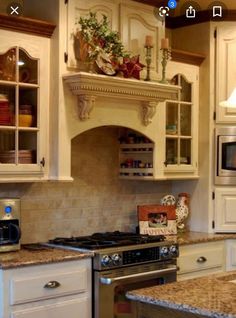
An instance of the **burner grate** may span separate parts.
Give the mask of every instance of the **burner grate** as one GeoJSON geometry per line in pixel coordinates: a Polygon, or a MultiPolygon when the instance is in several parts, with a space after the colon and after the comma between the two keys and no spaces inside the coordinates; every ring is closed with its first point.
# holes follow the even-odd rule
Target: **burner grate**
{"type": "Polygon", "coordinates": [[[129,232],[125,232],[115,231],[113,232],[95,233],[89,236],[71,237],[58,237],[54,239],[49,241],[49,243],[59,245],[90,249],[96,249],[117,246],[125,246],[130,245],[143,244],[155,242],[160,242],[165,240],[165,236],[162,235],[152,236],[145,234],[140,234],[129,232]]]}

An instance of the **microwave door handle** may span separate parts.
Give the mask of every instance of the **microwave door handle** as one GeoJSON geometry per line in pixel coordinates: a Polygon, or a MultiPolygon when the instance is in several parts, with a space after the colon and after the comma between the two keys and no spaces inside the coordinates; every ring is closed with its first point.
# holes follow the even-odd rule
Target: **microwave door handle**
{"type": "Polygon", "coordinates": [[[141,273],[140,273],[129,275],[118,277],[113,278],[105,277],[100,277],[100,280],[101,284],[106,285],[110,285],[115,282],[119,282],[125,280],[134,279],[142,277],[142,278],[146,277],[172,273],[177,271],[177,266],[173,266],[163,269],[141,273]]]}

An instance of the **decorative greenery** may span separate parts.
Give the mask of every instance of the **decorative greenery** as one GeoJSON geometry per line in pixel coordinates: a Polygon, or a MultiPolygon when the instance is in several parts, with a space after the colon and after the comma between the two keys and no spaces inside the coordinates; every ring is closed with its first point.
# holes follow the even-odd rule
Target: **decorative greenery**
{"type": "Polygon", "coordinates": [[[110,29],[107,16],[103,15],[101,21],[98,21],[96,13],[90,12],[88,17],[80,17],[78,22],[81,27],[81,34],[85,41],[88,45],[88,50],[89,58],[95,60],[100,52],[102,51],[110,55],[113,59],[117,59],[128,55],[124,52],[124,47],[120,40],[119,33],[110,29]]]}

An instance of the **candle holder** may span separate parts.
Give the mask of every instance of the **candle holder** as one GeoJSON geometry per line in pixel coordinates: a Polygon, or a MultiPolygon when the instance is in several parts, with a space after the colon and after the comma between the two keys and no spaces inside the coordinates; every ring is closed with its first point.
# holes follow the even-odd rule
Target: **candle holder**
{"type": "Polygon", "coordinates": [[[161,81],[158,82],[165,84],[168,84],[168,81],[166,79],[166,68],[168,60],[170,60],[171,56],[171,50],[168,48],[161,48],[162,54],[162,62],[161,60],[162,68],[162,77],[161,81]]]}
{"type": "Polygon", "coordinates": [[[146,59],[147,68],[147,72],[146,76],[145,81],[149,81],[151,80],[150,75],[150,71],[151,59],[152,61],[151,56],[151,51],[153,47],[154,46],[145,45],[146,52],[145,61],[146,59]]]}

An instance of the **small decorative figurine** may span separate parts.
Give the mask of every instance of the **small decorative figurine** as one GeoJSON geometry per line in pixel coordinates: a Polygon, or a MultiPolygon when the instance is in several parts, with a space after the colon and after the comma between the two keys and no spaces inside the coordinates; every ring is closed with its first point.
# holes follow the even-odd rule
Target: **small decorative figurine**
{"type": "Polygon", "coordinates": [[[179,193],[178,198],[178,200],[176,206],[176,213],[177,229],[180,233],[181,232],[186,230],[186,226],[184,223],[186,220],[189,214],[189,194],[185,193],[179,193]]]}

